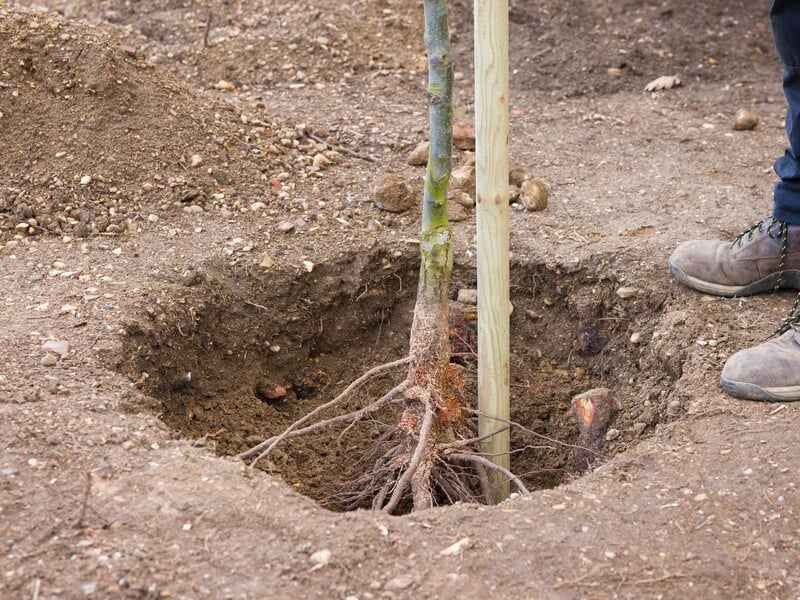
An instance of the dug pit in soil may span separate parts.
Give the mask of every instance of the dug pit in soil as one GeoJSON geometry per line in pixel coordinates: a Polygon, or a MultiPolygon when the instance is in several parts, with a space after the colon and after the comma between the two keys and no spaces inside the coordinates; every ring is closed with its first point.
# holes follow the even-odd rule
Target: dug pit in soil
{"type": "MultiPolygon", "coordinates": [[[[276,434],[334,396],[370,368],[406,356],[415,300],[418,256],[378,249],[367,254],[349,254],[332,263],[315,265],[312,271],[238,270],[219,264],[187,269],[176,285],[163,288],[143,302],[143,319],[129,326],[119,368],[159,402],[165,423],[197,443],[210,446],[222,455],[236,455],[276,434]]],[[[572,273],[536,264],[516,264],[512,266],[511,368],[511,419],[520,426],[512,428],[512,469],[531,490],[556,486],[583,471],[580,461],[596,463],[631,444],[646,430],[665,418],[672,383],[680,376],[680,360],[644,351],[637,340],[647,335],[664,299],[629,289],[587,265],[572,273]],[[576,449],[579,432],[570,408],[573,396],[600,386],[610,388],[621,409],[596,454],[576,449]]],[[[354,502],[353,482],[373,465],[375,443],[398,422],[399,410],[390,408],[349,426],[332,427],[282,444],[260,466],[279,475],[301,493],[334,510],[364,507],[364,502],[354,502]]],[[[462,365],[468,404],[476,405],[475,306],[454,301],[450,319],[454,361],[462,365]]],[[[394,374],[373,383],[336,410],[341,413],[352,411],[382,395],[406,375],[403,367],[394,374]]],[[[474,270],[455,266],[453,297],[462,289],[474,288],[474,270]]]]}

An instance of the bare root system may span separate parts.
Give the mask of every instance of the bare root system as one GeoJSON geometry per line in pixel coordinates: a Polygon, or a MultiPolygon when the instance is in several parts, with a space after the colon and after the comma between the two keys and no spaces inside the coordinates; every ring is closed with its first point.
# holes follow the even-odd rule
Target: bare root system
{"type": "MultiPolygon", "coordinates": [[[[497,472],[514,485],[520,494],[529,493],[522,481],[510,471],[496,465],[480,452],[480,442],[508,427],[480,436],[474,435],[472,423],[459,417],[472,411],[454,403],[428,382],[420,384],[413,368],[406,379],[378,398],[350,412],[323,418],[325,412],[339,407],[362,391],[365,385],[411,363],[411,359],[407,357],[371,369],[354,381],[338,396],[301,417],[282,432],[267,439],[239,455],[240,459],[251,459],[251,469],[264,459],[282,442],[310,434],[327,427],[346,425],[345,432],[357,423],[393,404],[403,407],[399,422],[383,434],[359,461],[365,464],[364,473],[357,478],[335,499],[350,509],[364,507],[396,514],[459,502],[494,504],[490,472],[497,472]]],[[[447,380],[444,387],[452,386],[453,381],[447,380]]]]}

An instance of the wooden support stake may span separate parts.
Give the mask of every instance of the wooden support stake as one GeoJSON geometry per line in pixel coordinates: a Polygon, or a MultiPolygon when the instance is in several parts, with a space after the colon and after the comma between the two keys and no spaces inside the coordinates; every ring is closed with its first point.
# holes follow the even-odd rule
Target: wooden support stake
{"type": "MultiPolygon", "coordinates": [[[[479,406],[482,415],[479,420],[479,436],[501,429],[504,430],[482,442],[482,448],[492,462],[508,470],[510,465],[508,428],[503,428],[509,419],[509,325],[510,315],[508,183],[509,166],[508,147],[509,121],[508,92],[508,0],[475,0],[475,28],[476,195],[478,262],[477,269],[478,291],[478,384],[479,406]]],[[[496,471],[491,472],[495,501],[501,501],[509,495],[509,481],[496,471]]]]}

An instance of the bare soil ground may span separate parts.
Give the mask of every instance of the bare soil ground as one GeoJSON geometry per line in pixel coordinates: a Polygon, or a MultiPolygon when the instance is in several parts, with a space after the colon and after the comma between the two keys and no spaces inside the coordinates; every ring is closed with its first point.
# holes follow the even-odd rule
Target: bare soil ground
{"type": "MultiPolygon", "coordinates": [[[[427,132],[421,2],[402,1],[46,1],[0,4],[0,332],[0,440],[1,597],[13,598],[425,598],[506,596],[510,598],[800,598],[800,495],[796,484],[798,407],[736,401],[718,390],[718,373],[727,356],[768,336],[792,303],[790,292],[745,299],[714,299],[681,288],[667,277],[666,259],[678,241],[703,236],[730,239],[770,211],[773,159],[783,152],[781,69],[770,42],[766,3],[594,0],[567,7],[538,1],[511,2],[512,161],[550,186],[550,204],[544,212],[512,211],[514,418],[531,431],[515,433],[513,466],[537,492],[493,507],[462,504],[395,518],[362,510],[344,512],[343,486],[359,472],[358,450],[369,446],[393,415],[283,447],[266,472],[251,474],[231,455],[274,433],[372,367],[406,352],[416,275],[418,214],[382,212],[374,203],[373,188],[388,177],[421,183],[421,171],[405,158],[427,132]],[[603,456],[580,479],[569,469],[576,432],[569,413],[570,396],[600,385],[611,388],[622,406],[603,456]],[[740,107],[756,112],[761,120],[753,131],[733,131],[730,121],[740,107]],[[678,75],[684,86],[647,95],[644,85],[659,75],[678,75]],[[63,358],[41,348],[49,340],[69,343],[63,358]],[[269,402],[262,390],[286,387],[286,396],[269,402]]],[[[451,2],[459,122],[472,120],[471,2],[451,2]]],[[[474,214],[459,211],[454,289],[474,286],[474,214]]],[[[475,366],[465,361],[468,384],[475,366]]]]}

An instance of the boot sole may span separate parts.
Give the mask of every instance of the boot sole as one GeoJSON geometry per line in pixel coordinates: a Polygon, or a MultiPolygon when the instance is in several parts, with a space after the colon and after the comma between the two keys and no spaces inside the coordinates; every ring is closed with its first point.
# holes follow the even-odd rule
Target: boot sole
{"type": "Polygon", "coordinates": [[[676,265],[670,261],[669,266],[670,272],[680,283],[698,291],[708,294],[726,297],[748,296],[774,290],[779,283],[779,289],[800,289],[800,270],[791,269],[773,273],[762,279],[744,286],[732,286],[713,283],[688,275],[676,265]]]}
{"type": "Polygon", "coordinates": [[[752,383],[733,381],[721,376],[720,381],[723,390],[730,395],[742,399],[767,401],[776,402],[788,402],[800,400],[800,386],[793,386],[770,388],[765,388],[752,383]]]}

